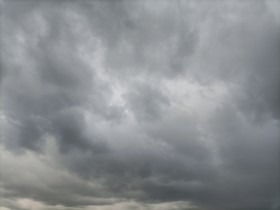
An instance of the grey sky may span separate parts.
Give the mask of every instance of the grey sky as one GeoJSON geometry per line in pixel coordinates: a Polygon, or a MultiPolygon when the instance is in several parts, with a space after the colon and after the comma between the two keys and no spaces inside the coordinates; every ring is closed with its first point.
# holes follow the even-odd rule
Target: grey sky
{"type": "Polygon", "coordinates": [[[0,210],[221,210],[275,210],[280,208],[279,191],[279,109],[280,105],[279,90],[280,75],[279,54],[280,0],[213,0],[160,1],[152,0],[57,1],[5,0],[0,2],[1,10],[1,58],[0,79],[1,92],[0,195],[0,210]]]}

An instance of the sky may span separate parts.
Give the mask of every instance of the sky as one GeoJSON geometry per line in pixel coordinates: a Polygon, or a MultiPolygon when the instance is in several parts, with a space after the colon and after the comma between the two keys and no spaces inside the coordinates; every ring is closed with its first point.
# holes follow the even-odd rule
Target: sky
{"type": "Polygon", "coordinates": [[[279,63],[280,37],[280,0],[127,0],[0,0],[0,43],[1,47],[0,86],[1,101],[0,114],[0,210],[280,210],[279,158],[280,120],[280,67],[279,63]]]}

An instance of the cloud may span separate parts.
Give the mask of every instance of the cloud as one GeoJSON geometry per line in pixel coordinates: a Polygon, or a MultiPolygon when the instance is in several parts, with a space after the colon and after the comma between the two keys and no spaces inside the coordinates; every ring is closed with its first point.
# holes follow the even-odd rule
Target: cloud
{"type": "Polygon", "coordinates": [[[161,209],[240,210],[277,209],[279,205],[279,164],[278,160],[279,148],[279,31],[275,29],[280,23],[273,6],[276,1],[215,1],[210,3],[206,1],[106,1],[52,2],[46,1],[3,1],[1,17],[1,156],[1,209],[71,210],[82,209],[104,210],[115,209],[161,209]]]}
{"type": "Polygon", "coordinates": [[[132,110],[132,111],[137,119],[142,120],[155,120],[159,118],[163,115],[164,110],[164,106],[168,105],[169,103],[168,98],[164,95],[163,91],[156,87],[152,87],[147,84],[138,84],[136,83],[135,85],[131,87],[131,91],[127,94],[127,99],[128,103],[132,110]]]}

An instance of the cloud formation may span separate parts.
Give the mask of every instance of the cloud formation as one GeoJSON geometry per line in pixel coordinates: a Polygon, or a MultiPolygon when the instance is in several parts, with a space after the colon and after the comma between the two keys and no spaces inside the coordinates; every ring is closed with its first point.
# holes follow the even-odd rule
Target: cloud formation
{"type": "Polygon", "coordinates": [[[1,66],[0,70],[1,100],[1,144],[0,179],[1,189],[0,210],[115,210],[119,209],[156,210],[248,210],[279,209],[279,84],[280,80],[279,47],[279,12],[274,9],[280,6],[279,0],[255,1],[159,1],[130,1],[126,0],[108,1],[13,1],[0,1],[1,11],[1,66]]]}

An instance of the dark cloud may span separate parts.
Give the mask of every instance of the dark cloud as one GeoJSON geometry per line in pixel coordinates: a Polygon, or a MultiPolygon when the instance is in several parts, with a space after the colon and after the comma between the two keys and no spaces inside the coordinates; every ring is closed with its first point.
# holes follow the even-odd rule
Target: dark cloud
{"type": "Polygon", "coordinates": [[[160,87],[152,87],[148,84],[140,84],[136,84],[136,85],[130,88],[132,89],[127,95],[127,100],[136,118],[142,120],[155,120],[161,117],[161,115],[164,115],[164,106],[168,105],[169,103],[168,98],[164,95],[163,90],[160,89],[160,87]]]}
{"type": "Polygon", "coordinates": [[[240,210],[279,209],[279,203],[279,58],[279,13],[273,8],[279,6],[279,1],[194,1],[183,1],[31,1],[1,1],[1,108],[0,112],[1,122],[1,192],[0,209],[70,210],[85,209],[103,210],[120,209],[161,209],[240,210]]]}

